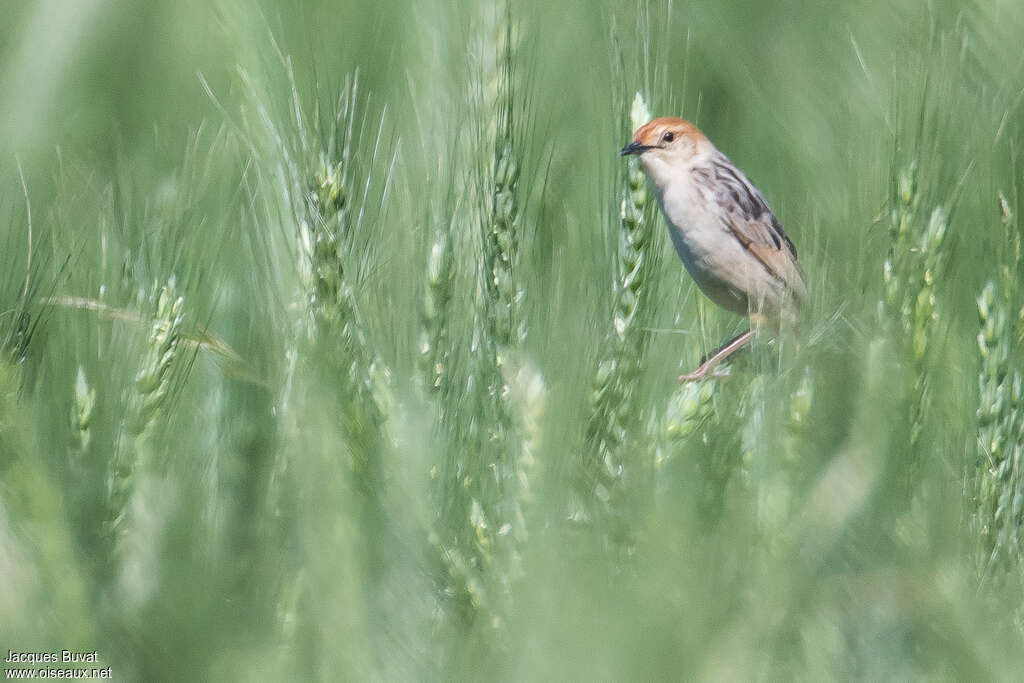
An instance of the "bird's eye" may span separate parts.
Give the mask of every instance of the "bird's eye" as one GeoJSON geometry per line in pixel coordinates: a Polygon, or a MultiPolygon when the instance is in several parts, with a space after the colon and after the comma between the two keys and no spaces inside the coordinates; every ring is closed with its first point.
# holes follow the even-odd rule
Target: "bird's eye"
{"type": "Polygon", "coordinates": [[[674,139],[675,137],[673,132],[669,131],[664,133],[662,140],[667,143],[671,143],[674,139]]]}

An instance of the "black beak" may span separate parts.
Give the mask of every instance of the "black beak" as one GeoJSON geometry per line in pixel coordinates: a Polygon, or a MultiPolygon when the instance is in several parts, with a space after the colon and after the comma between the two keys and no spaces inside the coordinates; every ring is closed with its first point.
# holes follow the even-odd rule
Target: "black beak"
{"type": "Polygon", "coordinates": [[[644,145],[636,141],[633,141],[621,149],[620,154],[622,156],[641,154],[645,151],[652,148],[650,147],[652,146],[644,145]]]}

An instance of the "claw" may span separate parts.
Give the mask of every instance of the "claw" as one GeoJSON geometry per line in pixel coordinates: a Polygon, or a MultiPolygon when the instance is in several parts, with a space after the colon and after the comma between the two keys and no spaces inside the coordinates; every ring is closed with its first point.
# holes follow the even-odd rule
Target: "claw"
{"type": "Polygon", "coordinates": [[[730,375],[727,367],[719,370],[715,367],[726,358],[744,346],[755,334],[754,330],[750,330],[735,337],[709,357],[705,357],[698,368],[690,373],[679,376],[679,383],[703,380],[710,372],[712,377],[722,377],[730,375]]]}

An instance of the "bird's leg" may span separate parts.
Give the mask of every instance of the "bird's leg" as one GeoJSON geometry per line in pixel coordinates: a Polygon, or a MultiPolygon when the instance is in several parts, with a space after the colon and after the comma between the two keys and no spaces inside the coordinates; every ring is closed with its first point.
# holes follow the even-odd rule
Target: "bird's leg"
{"type": "Polygon", "coordinates": [[[685,382],[696,381],[702,379],[718,365],[723,360],[742,347],[754,337],[756,333],[753,328],[733,338],[709,357],[703,358],[699,368],[690,373],[682,375],[678,378],[680,382],[685,382]]]}

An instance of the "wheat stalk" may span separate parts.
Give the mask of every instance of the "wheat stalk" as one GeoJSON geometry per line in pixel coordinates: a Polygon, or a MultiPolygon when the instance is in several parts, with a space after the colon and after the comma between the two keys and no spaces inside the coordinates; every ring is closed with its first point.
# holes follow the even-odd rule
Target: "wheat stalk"
{"type": "Polygon", "coordinates": [[[884,303],[882,310],[887,313],[882,322],[887,328],[893,324],[908,358],[911,374],[910,389],[914,398],[910,406],[911,444],[916,444],[920,438],[932,402],[928,352],[939,312],[936,301],[936,288],[945,273],[950,250],[944,246],[948,225],[946,213],[942,206],[934,207],[926,220],[922,216],[917,181],[917,165],[913,162],[894,177],[890,199],[889,252],[883,267],[884,303]]]}
{"type": "MultiPolygon", "coordinates": [[[[654,239],[656,205],[651,199],[643,172],[635,158],[630,157],[621,193],[618,227],[618,245],[612,328],[606,338],[590,398],[589,414],[580,462],[583,503],[572,513],[576,517],[590,517],[586,510],[595,502],[606,514],[621,515],[624,479],[635,463],[630,463],[625,448],[638,419],[638,407],[635,395],[639,387],[639,376],[644,368],[654,306],[654,280],[657,269],[659,244],[654,239]]],[[[637,93],[630,107],[628,123],[634,130],[651,118],[643,97],[637,93]]]]}

